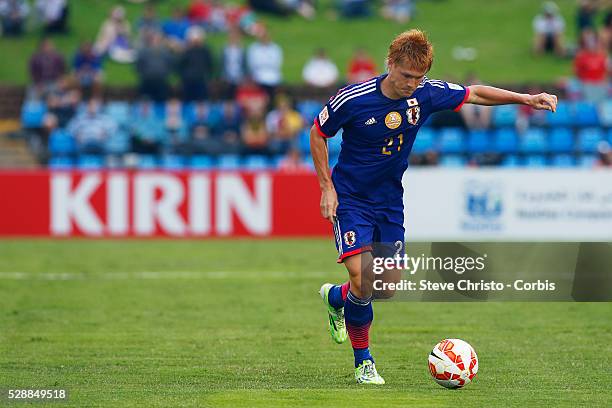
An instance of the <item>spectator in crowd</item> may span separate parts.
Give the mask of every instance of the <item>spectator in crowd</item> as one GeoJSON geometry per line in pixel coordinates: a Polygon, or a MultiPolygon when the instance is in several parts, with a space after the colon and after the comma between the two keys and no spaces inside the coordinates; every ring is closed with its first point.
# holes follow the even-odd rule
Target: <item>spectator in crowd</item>
{"type": "Polygon", "coordinates": [[[132,137],[132,151],[142,154],[151,154],[156,155],[160,153],[161,147],[164,140],[164,127],[160,125],[160,121],[155,115],[152,102],[149,100],[143,100],[140,103],[130,129],[132,137]]]}
{"type": "MultiPolygon", "coordinates": [[[[472,104],[464,104],[461,109],[460,113],[467,128],[470,129],[488,129],[490,125],[491,121],[492,108],[488,106],[472,104]]],[[[482,82],[477,78],[475,74],[472,73],[466,78],[465,85],[477,85],[482,82]]]]}
{"type": "Polygon", "coordinates": [[[215,156],[229,152],[222,140],[213,135],[209,127],[205,124],[198,124],[192,128],[190,139],[190,149],[193,154],[202,154],[215,156]]]}
{"type": "Polygon", "coordinates": [[[149,32],[161,32],[161,24],[157,16],[156,8],[151,4],[147,4],[144,9],[143,15],[139,20],[137,24],[137,31],[138,45],[142,46],[145,38],[149,32]]]}
{"type": "Polygon", "coordinates": [[[271,41],[268,30],[264,29],[255,42],[250,45],[247,51],[247,62],[251,76],[258,85],[264,88],[271,98],[282,81],[282,74],[281,72],[283,60],[283,55],[282,50],[279,45],[271,41]]]}
{"type": "Polygon", "coordinates": [[[236,101],[244,112],[246,117],[261,116],[263,115],[269,102],[269,97],[262,87],[258,86],[250,77],[246,77],[244,82],[237,88],[236,97],[236,101]]]}
{"type": "Polygon", "coordinates": [[[36,9],[43,23],[45,33],[63,33],[67,32],[67,27],[69,11],[69,5],[67,0],[37,0],[36,9]]]}
{"type": "Polygon", "coordinates": [[[315,10],[313,1],[305,0],[249,0],[249,5],[255,10],[259,12],[267,13],[281,16],[285,16],[296,13],[307,19],[311,19],[315,17],[315,10]]]}
{"type": "Polygon", "coordinates": [[[151,99],[156,102],[166,101],[169,90],[169,78],[173,70],[174,59],[172,53],[164,44],[160,33],[156,32],[152,32],[147,34],[145,41],[145,45],[139,52],[137,58],[135,67],[139,78],[139,91],[140,95],[151,99]]]}
{"type": "Polygon", "coordinates": [[[596,15],[597,9],[596,5],[594,0],[579,0],[579,4],[577,12],[576,20],[578,37],[580,38],[581,34],[585,29],[595,30],[595,24],[594,20],[596,15]]]}
{"type": "Polygon", "coordinates": [[[437,151],[430,150],[422,154],[410,154],[409,160],[410,166],[434,166],[438,165],[439,161],[439,155],[437,151]]]}
{"type": "Polygon", "coordinates": [[[534,50],[536,54],[549,53],[554,53],[559,56],[564,56],[565,52],[563,36],[565,31],[565,23],[563,18],[559,12],[558,6],[553,1],[546,1],[543,5],[542,13],[538,14],[533,20],[534,40],[534,50]]]}
{"type": "Polygon", "coordinates": [[[187,34],[188,40],[187,47],[179,58],[178,65],[178,71],[181,79],[183,92],[183,100],[188,101],[196,101],[203,100],[208,98],[208,82],[211,80],[213,72],[213,61],[212,54],[208,46],[204,43],[205,37],[204,30],[199,27],[194,26],[189,29],[187,34]]]}
{"type": "Polygon", "coordinates": [[[23,33],[25,24],[30,11],[30,7],[26,0],[0,0],[0,20],[2,28],[2,34],[5,36],[19,36],[23,33]]]}
{"type": "Polygon", "coordinates": [[[225,101],[222,106],[222,115],[212,128],[213,134],[220,136],[223,141],[230,146],[238,146],[240,142],[240,133],[242,121],[241,114],[238,105],[232,101],[225,101]]]}
{"type": "Polygon", "coordinates": [[[382,9],[382,16],[386,19],[398,22],[403,24],[410,21],[414,12],[413,1],[411,0],[385,0],[382,9]]]}
{"type": "Polygon", "coordinates": [[[351,84],[365,81],[377,75],[377,68],[373,59],[369,56],[364,48],[357,48],[349,62],[347,73],[347,79],[351,84]]]}
{"type": "Polygon", "coordinates": [[[599,143],[598,148],[598,159],[596,163],[596,167],[612,167],[612,149],[609,143],[605,141],[599,143]]]}
{"type": "Polygon", "coordinates": [[[612,53],[612,9],[605,14],[603,23],[603,27],[599,30],[599,35],[602,42],[602,48],[608,53],[612,53]]]}
{"type": "Polygon", "coordinates": [[[251,8],[257,12],[271,14],[279,16],[286,16],[290,14],[291,10],[284,1],[280,0],[248,0],[248,4],[251,8]]]}
{"type": "Polygon", "coordinates": [[[308,165],[304,163],[301,153],[299,149],[293,146],[287,153],[279,163],[278,165],[278,169],[283,172],[290,172],[288,173],[297,172],[302,172],[311,171],[311,169],[308,165]]]}
{"type": "Polygon", "coordinates": [[[135,54],[130,42],[131,34],[131,25],[127,20],[125,14],[125,9],[121,6],[117,6],[112,9],[109,18],[104,21],[99,31],[94,47],[94,51],[99,55],[104,56],[108,55],[113,60],[120,63],[130,63],[134,62],[135,54]]]}
{"type": "Polygon", "coordinates": [[[266,117],[266,125],[271,141],[271,149],[277,153],[286,153],[295,141],[298,134],[305,124],[300,114],[291,107],[290,101],[286,96],[278,95],[275,109],[270,111],[266,117]]]}
{"type": "Polygon", "coordinates": [[[49,92],[46,99],[47,111],[43,121],[44,128],[49,132],[54,129],[66,127],[77,111],[78,106],[81,99],[81,95],[77,88],[73,86],[68,75],[58,81],[56,88],[49,92]]]}
{"type": "Polygon", "coordinates": [[[342,17],[347,18],[359,18],[368,17],[371,15],[370,4],[370,0],[338,0],[339,11],[342,17]]]}
{"type": "Polygon", "coordinates": [[[226,21],[229,29],[238,29],[244,32],[245,34],[256,37],[262,33],[265,28],[263,24],[257,20],[257,16],[249,6],[236,6],[230,5],[225,8],[226,14],[226,21]]]}
{"type": "Polygon", "coordinates": [[[212,5],[210,0],[192,0],[188,7],[188,16],[191,23],[206,26],[208,23],[212,9],[212,5]]]}
{"type": "Polygon", "coordinates": [[[162,27],[162,31],[164,35],[173,49],[180,49],[184,44],[187,37],[187,31],[190,27],[190,23],[183,8],[177,6],[173,11],[171,18],[163,22],[162,27]]]}
{"type": "Polygon", "coordinates": [[[223,49],[222,54],[222,63],[221,76],[228,88],[227,95],[229,97],[234,97],[238,85],[244,80],[246,64],[245,59],[245,53],[244,48],[241,43],[241,36],[238,29],[233,29],[229,31],[228,42],[223,49]]]}
{"type": "Polygon", "coordinates": [[[574,59],[574,68],[576,76],[581,83],[584,98],[591,102],[598,103],[603,101],[607,97],[608,74],[609,70],[608,57],[599,40],[595,32],[590,29],[586,29],[582,32],[581,47],[574,59]]]}
{"type": "Polygon", "coordinates": [[[209,31],[214,32],[227,32],[228,28],[227,10],[225,6],[222,1],[218,0],[212,0],[211,9],[210,13],[207,27],[209,31]]]}
{"type": "Polygon", "coordinates": [[[244,154],[260,154],[267,155],[271,153],[269,146],[270,137],[267,131],[265,121],[262,115],[255,115],[255,116],[248,117],[243,125],[241,133],[242,137],[243,151],[244,154]]]}
{"type": "Polygon", "coordinates": [[[174,153],[181,153],[185,152],[184,148],[188,138],[188,131],[187,126],[183,118],[183,106],[180,100],[176,98],[170,98],[166,104],[165,111],[165,120],[164,124],[166,136],[166,143],[174,153]]]}
{"type": "Polygon", "coordinates": [[[210,124],[209,117],[211,116],[209,104],[203,101],[196,102],[193,110],[193,114],[187,117],[189,128],[190,126],[190,132],[194,126],[199,125],[204,125],[210,128],[211,122],[210,124]]]}
{"type": "Polygon", "coordinates": [[[208,119],[195,121],[191,129],[191,143],[194,153],[215,155],[222,154],[239,154],[242,148],[240,137],[240,128],[241,126],[240,115],[236,105],[230,101],[226,101],[223,105],[221,118],[212,120],[208,119]]]}
{"type": "Polygon", "coordinates": [[[336,84],[338,80],[339,72],[337,67],[334,63],[327,55],[325,49],[321,48],[316,50],[314,54],[304,67],[302,72],[303,80],[309,85],[318,88],[326,88],[336,84]]]}
{"type": "Polygon", "coordinates": [[[56,85],[56,81],[66,73],[66,65],[64,57],[56,51],[54,44],[49,38],[43,38],[38,48],[37,52],[34,53],[29,62],[29,68],[31,77],[33,82],[35,95],[30,95],[34,97],[44,97],[46,93],[56,85]]]}
{"type": "Polygon", "coordinates": [[[78,144],[79,152],[87,154],[105,154],[105,143],[109,136],[113,134],[117,129],[117,123],[111,118],[101,113],[101,101],[95,98],[93,98],[88,101],[86,111],[76,117],[69,122],[68,127],[69,132],[73,134],[78,144]]]}
{"type": "Polygon", "coordinates": [[[81,88],[81,90],[87,99],[93,95],[98,97],[101,93],[101,88],[103,75],[102,68],[102,58],[94,52],[92,43],[88,42],[83,42],[75,54],[73,60],[73,64],[74,74],[81,88]]]}

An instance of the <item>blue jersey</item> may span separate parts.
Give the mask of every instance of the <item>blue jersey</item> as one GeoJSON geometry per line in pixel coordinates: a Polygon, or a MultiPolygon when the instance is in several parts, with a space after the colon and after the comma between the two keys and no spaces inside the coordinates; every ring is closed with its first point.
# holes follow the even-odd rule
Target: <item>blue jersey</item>
{"type": "Polygon", "coordinates": [[[325,137],[332,137],[342,128],[342,141],[339,159],[332,172],[332,180],[338,195],[341,208],[348,204],[382,207],[401,207],[403,198],[402,177],[408,165],[408,158],[419,129],[431,114],[437,111],[448,109],[459,110],[469,95],[469,89],[460,85],[425,78],[409,98],[391,99],[382,94],[381,83],[386,74],[361,83],[343,88],[328,102],[315,120],[315,124],[320,134],[325,137]]]}

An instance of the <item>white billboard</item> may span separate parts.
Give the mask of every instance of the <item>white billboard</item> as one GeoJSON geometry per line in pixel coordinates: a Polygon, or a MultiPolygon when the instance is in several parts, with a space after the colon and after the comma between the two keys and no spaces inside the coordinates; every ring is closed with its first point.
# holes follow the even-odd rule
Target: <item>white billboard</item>
{"type": "Polygon", "coordinates": [[[612,241],[612,170],[572,169],[439,169],[409,168],[404,177],[406,240],[411,241],[478,241],[483,240],[530,241],[612,241]]]}

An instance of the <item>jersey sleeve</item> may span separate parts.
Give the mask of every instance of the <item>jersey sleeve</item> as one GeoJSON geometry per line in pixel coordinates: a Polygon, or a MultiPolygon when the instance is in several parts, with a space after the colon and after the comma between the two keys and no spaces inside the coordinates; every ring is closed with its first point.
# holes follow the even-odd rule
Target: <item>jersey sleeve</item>
{"type": "Polygon", "coordinates": [[[469,96],[469,88],[464,86],[442,81],[437,81],[429,81],[428,85],[432,110],[433,112],[451,109],[455,111],[459,111],[469,96]]]}
{"type": "Polygon", "coordinates": [[[329,138],[335,136],[338,131],[349,121],[349,114],[347,104],[334,104],[335,99],[333,97],[323,108],[314,121],[314,123],[319,133],[322,137],[329,138]]]}

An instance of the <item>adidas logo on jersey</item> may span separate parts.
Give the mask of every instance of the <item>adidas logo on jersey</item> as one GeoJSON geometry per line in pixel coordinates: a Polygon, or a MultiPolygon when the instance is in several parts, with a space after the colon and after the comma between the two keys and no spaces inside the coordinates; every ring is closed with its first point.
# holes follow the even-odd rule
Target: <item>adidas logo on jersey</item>
{"type": "Polygon", "coordinates": [[[376,119],[373,117],[372,117],[366,121],[365,124],[366,125],[372,125],[377,123],[376,119]]]}

